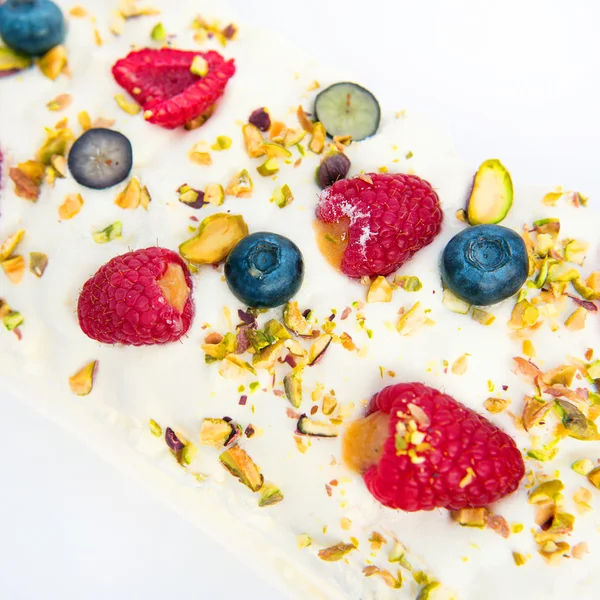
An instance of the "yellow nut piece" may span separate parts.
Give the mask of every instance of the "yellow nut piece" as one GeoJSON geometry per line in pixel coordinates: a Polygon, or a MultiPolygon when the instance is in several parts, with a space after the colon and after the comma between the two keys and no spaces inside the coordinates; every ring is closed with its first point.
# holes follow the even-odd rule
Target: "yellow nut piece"
{"type": "Polygon", "coordinates": [[[128,101],[123,94],[115,94],[114,98],[118,106],[124,111],[129,114],[133,115],[137,115],[141,111],[141,107],[137,103],[128,101]]]}
{"type": "Polygon", "coordinates": [[[60,74],[67,68],[67,56],[65,46],[59,45],[53,48],[38,60],[37,63],[40,69],[45,76],[52,80],[57,79],[60,74]]]}
{"type": "Polygon", "coordinates": [[[23,238],[26,230],[22,229],[17,231],[11,235],[4,241],[0,247],[0,262],[10,257],[17,247],[23,238]]]}
{"type": "Polygon", "coordinates": [[[393,294],[393,288],[384,276],[378,276],[371,284],[368,291],[366,299],[367,303],[391,302],[393,294]]]}
{"type": "Polygon", "coordinates": [[[253,182],[246,168],[241,171],[232,177],[225,191],[225,194],[237,197],[242,197],[244,198],[251,197],[253,189],[253,182]]]}
{"type": "Polygon", "coordinates": [[[69,386],[74,393],[80,396],[84,396],[88,394],[92,391],[94,378],[96,373],[98,362],[95,360],[85,366],[75,374],[69,378],[69,386]]]}
{"type": "Polygon", "coordinates": [[[5,260],[0,263],[8,279],[14,284],[20,283],[24,275],[25,269],[25,260],[23,256],[17,255],[5,260]]]}
{"type": "Polygon", "coordinates": [[[68,220],[72,218],[77,215],[80,211],[82,207],[84,202],[82,196],[79,194],[69,194],[65,199],[63,203],[58,210],[60,220],[68,220]]]}

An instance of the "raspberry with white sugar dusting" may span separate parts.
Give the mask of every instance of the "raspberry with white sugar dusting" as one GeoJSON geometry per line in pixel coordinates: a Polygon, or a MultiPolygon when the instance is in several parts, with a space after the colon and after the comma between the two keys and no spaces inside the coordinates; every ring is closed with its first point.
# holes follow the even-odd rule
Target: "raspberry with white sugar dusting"
{"type": "Polygon", "coordinates": [[[429,183],[413,175],[397,174],[377,174],[373,173],[339,181],[322,192],[316,212],[317,219],[326,224],[347,224],[346,231],[340,236],[338,227],[337,236],[344,241],[344,250],[340,266],[343,273],[354,278],[377,275],[387,275],[396,270],[423,247],[431,243],[440,231],[443,218],[438,196],[429,183]]]}

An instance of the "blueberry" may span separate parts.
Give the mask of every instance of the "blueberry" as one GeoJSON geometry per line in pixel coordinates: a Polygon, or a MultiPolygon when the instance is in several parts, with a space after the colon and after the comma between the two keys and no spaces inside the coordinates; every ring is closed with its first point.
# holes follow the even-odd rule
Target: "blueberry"
{"type": "Polygon", "coordinates": [[[225,266],[225,276],[229,287],[233,294],[247,306],[259,308],[270,308],[282,305],[292,298],[300,289],[304,274],[304,265],[301,251],[290,239],[274,233],[258,232],[248,236],[239,242],[228,256],[225,266]]]}
{"type": "Polygon", "coordinates": [[[464,230],[451,239],[444,250],[441,263],[442,278],[447,288],[464,301],[477,305],[493,305],[515,294],[523,286],[528,276],[529,262],[524,240],[513,230],[497,225],[479,225],[464,230]]]}
{"type": "Polygon", "coordinates": [[[75,180],[83,186],[94,189],[104,189],[115,185],[126,179],[132,169],[132,149],[130,141],[122,134],[113,130],[102,128],[92,128],[79,137],[71,148],[68,159],[68,167],[75,180]]]}
{"type": "Polygon", "coordinates": [[[15,50],[34,56],[41,56],[57,45],[63,42],[65,35],[65,20],[59,7],[49,0],[9,0],[0,6],[0,36],[8,46],[15,50]]]}

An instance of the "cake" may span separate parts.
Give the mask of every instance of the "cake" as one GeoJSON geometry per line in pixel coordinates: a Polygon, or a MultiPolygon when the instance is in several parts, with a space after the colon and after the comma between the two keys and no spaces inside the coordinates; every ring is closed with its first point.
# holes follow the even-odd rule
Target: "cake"
{"type": "MultiPolygon", "coordinates": [[[[1,385],[91,440],[101,454],[112,454],[126,469],[144,471],[154,486],[165,485],[193,522],[276,580],[292,598],[446,599],[595,597],[599,521],[593,509],[599,486],[596,381],[600,376],[595,347],[600,282],[595,211],[580,191],[515,187],[505,165],[495,158],[473,166],[458,157],[449,138],[416,114],[382,110],[369,90],[346,82],[294,50],[272,61],[272,40],[231,18],[226,6],[181,1],[176,12],[165,3],[121,2],[118,11],[90,0],[75,8],[59,2],[68,23],[66,36],[38,46],[0,49],[0,130],[1,385]],[[344,98],[360,103],[352,119],[338,118],[344,98]],[[92,170],[86,160],[96,150],[113,161],[92,170]],[[444,488],[418,474],[437,465],[444,488]],[[254,251],[261,276],[242,266],[254,251]],[[278,258],[273,269],[263,248],[277,248],[278,258]],[[493,269],[476,265],[495,257],[493,269]]],[[[0,32],[13,47],[19,42],[7,30],[0,11],[0,32]]]]}

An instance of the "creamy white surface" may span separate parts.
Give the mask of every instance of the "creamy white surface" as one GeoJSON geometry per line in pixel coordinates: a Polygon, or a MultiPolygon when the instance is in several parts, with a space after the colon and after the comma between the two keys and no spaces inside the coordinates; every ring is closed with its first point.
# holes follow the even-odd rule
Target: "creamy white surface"
{"type": "MultiPolygon", "coordinates": [[[[204,322],[223,333],[229,329],[221,310],[227,305],[234,316],[239,306],[216,271],[208,268],[194,276],[197,313],[193,327],[181,344],[139,349],[100,346],[80,333],[74,309],[81,284],[100,266],[118,253],[155,244],[174,249],[188,236],[189,215],[201,218],[223,209],[244,215],[251,231],[272,230],[290,237],[303,249],[307,278],[297,299],[302,308],[313,308],[321,320],[365,296],[366,288],[331,270],[317,250],[311,226],[318,189],[312,178],[318,158],[309,156],[298,169],[283,165],[277,181],[261,178],[254,170],[261,161],[246,157],[239,125],[256,106],[266,105],[275,117],[295,126],[293,110],[301,101],[308,109],[313,92],[304,91],[313,78],[326,85],[348,74],[330,74],[291,51],[275,57],[272,39],[241,26],[239,40],[228,45],[222,54],[235,57],[238,70],[215,116],[201,130],[170,133],[120,111],[112,97],[121,91],[110,76],[110,66],[128,51],[129,43],[147,44],[150,20],[129,21],[122,37],[115,41],[105,33],[106,44],[99,49],[91,45],[91,28],[86,20],[72,20],[68,45],[73,78],[51,82],[33,70],[13,80],[10,95],[0,93],[0,127],[6,166],[31,158],[43,140],[43,129],[66,115],[77,132],[75,116],[81,110],[116,119],[115,127],[131,138],[134,150],[134,171],[153,196],[149,211],[123,211],[113,203],[119,188],[98,192],[79,187],[70,177],[44,189],[36,205],[15,197],[11,182],[4,178],[0,240],[20,226],[28,231],[19,252],[42,251],[49,255],[49,267],[40,281],[28,273],[17,287],[1,279],[1,295],[26,317],[21,341],[3,330],[0,363],[3,381],[22,390],[45,390],[39,401],[47,412],[55,401],[68,404],[78,415],[82,406],[103,419],[109,414],[128,443],[152,456],[160,466],[178,476],[180,471],[162,442],[148,435],[146,424],[150,417],[196,439],[201,418],[227,416],[262,428],[265,433],[243,443],[268,480],[276,482],[285,494],[284,503],[258,511],[255,497],[218,466],[217,453],[200,447],[198,469],[214,476],[197,494],[207,506],[223,504],[248,525],[257,528],[271,544],[330,584],[331,590],[317,582],[325,597],[414,597],[416,587],[393,592],[376,578],[366,580],[360,571],[369,552],[366,540],[373,530],[398,537],[435,577],[458,591],[460,598],[507,598],[524,592],[555,599],[574,592],[587,599],[598,582],[592,575],[595,555],[552,569],[537,555],[529,530],[534,521],[524,490],[499,504],[497,513],[526,525],[524,532],[505,541],[493,532],[462,529],[450,521],[446,512],[401,515],[378,506],[359,479],[329,464],[331,455],[339,457],[339,440],[315,440],[304,456],[297,451],[292,434],[296,423],[286,416],[287,401],[270,393],[252,393],[245,408],[238,405],[238,386],[257,379],[226,380],[218,375],[216,365],[205,365],[200,345],[205,335],[204,322]],[[243,166],[252,172],[255,188],[252,199],[227,198],[225,206],[194,211],[178,203],[175,191],[184,181],[199,189],[212,182],[224,183],[243,166]],[[235,142],[229,151],[214,154],[212,167],[192,165],[186,154],[197,140],[212,143],[217,135],[229,135],[235,142]],[[67,378],[92,358],[101,362],[92,395],[82,400],[70,395],[67,378]],[[319,549],[348,538],[356,535],[362,546],[343,563],[323,563],[313,555],[319,549]],[[58,223],[57,209],[66,194],[80,192],[85,201],[82,211],[71,221],[58,223]],[[91,232],[119,219],[124,223],[124,238],[102,246],[93,243],[91,232]],[[297,199],[283,211],[268,201],[275,185],[289,184],[297,199]],[[72,93],[74,104],[62,114],[48,112],[43,105],[59,93],[72,93]],[[518,570],[513,564],[512,550],[533,554],[530,563],[518,570]],[[313,536],[313,547],[297,551],[295,536],[301,532],[313,536]],[[324,483],[347,478],[328,498],[324,483]],[[340,517],[350,518],[354,526],[349,533],[339,528],[340,517]],[[13,94],[27,100],[16,110],[13,94]]],[[[364,401],[393,379],[380,380],[379,365],[396,372],[398,380],[417,380],[442,388],[479,412],[488,396],[487,381],[507,385],[517,413],[528,387],[510,372],[512,356],[520,355],[520,344],[509,339],[506,326],[512,302],[496,308],[497,321],[487,329],[442,307],[437,261],[446,241],[463,227],[453,216],[462,205],[474,171],[456,156],[451,140],[412,112],[399,120],[384,110],[381,131],[372,139],[350,147],[351,174],[385,165],[392,170],[411,170],[431,182],[441,198],[446,218],[442,234],[398,273],[419,276],[424,288],[417,295],[397,291],[391,304],[368,305],[363,311],[374,334],[372,341],[356,327],[354,313],[335,330],[348,331],[359,346],[370,350],[364,359],[333,345],[321,363],[305,373],[305,399],[317,381],[334,390],[340,402],[355,402],[357,415],[364,401]],[[385,325],[395,321],[398,308],[410,306],[419,299],[437,324],[406,339],[385,325]],[[468,373],[460,377],[443,374],[442,360],[453,361],[465,352],[470,353],[468,373]]],[[[564,234],[594,242],[597,214],[567,207],[546,208],[538,201],[547,190],[517,190],[515,205],[504,224],[515,227],[545,216],[560,216],[564,234]]],[[[567,353],[580,357],[594,344],[598,318],[590,317],[585,332],[550,331],[547,326],[532,336],[544,369],[563,363],[567,353]]],[[[568,470],[569,462],[598,452],[598,444],[564,441],[558,458],[545,471],[559,468],[569,491],[584,482],[568,470]]],[[[174,17],[166,10],[159,20],[176,33],[178,46],[196,48],[187,27],[196,11],[213,16],[196,3],[187,3],[174,17]]],[[[578,517],[572,543],[584,540],[598,553],[597,516],[578,517]]],[[[599,262],[599,247],[594,243],[588,255],[587,270],[599,262]]],[[[509,417],[499,416],[491,419],[514,434],[509,417]]],[[[390,568],[383,550],[372,561],[382,568],[390,568]]],[[[105,10],[97,9],[98,27],[106,32],[105,10]]],[[[529,439],[517,436],[521,447],[526,447],[529,439]]],[[[264,372],[260,379],[265,386],[271,380],[264,372]]],[[[227,20],[222,9],[215,16],[227,20]]]]}

